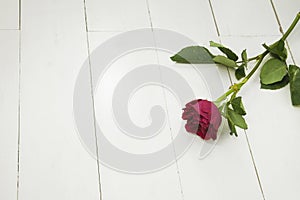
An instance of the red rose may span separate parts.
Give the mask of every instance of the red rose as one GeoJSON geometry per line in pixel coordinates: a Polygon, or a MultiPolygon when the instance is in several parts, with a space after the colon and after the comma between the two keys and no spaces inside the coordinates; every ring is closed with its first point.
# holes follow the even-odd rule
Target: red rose
{"type": "Polygon", "coordinates": [[[221,123],[221,115],[218,109],[215,104],[211,102],[206,100],[198,99],[199,100],[194,100],[186,104],[186,108],[183,109],[184,111],[182,115],[182,119],[187,121],[185,128],[188,132],[196,134],[205,140],[213,139],[214,141],[217,137],[217,132],[219,127],[221,123]]]}

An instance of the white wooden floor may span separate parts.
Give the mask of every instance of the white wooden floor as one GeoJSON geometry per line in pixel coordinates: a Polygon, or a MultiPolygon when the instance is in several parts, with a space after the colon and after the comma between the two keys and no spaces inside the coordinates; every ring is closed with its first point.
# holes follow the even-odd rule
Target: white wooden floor
{"type": "MultiPolygon", "coordinates": [[[[249,128],[246,133],[240,129],[238,138],[223,134],[211,153],[203,159],[198,159],[203,143],[197,138],[180,158],[176,158],[176,144],[169,156],[174,156],[174,162],[158,170],[137,174],[116,169],[95,159],[96,154],[89,152],[76,128],[73,111],[73,94],[77,77],[84,63],[95,49],[109,38],[124,32],[141,28],[160,28],[174,31],[184,35],[202,45],[208,45],[209,40],[219,41],[232,47],[238,51],[248,48],[248,55],[255,55],[263,50],[260,44],[273,41],[281,36],[280,28],[286,29],[300,8],[299,0],[172,0],[0,0],[0,200],[94,200],[98,199],[109,200],[218,200],[262,200],[300,200],[300,133],[300,108],[291,107],[288,87],[277,91],[263,91],[259,89],[258,75],[241,91],[244,98],[249,128]]],[[[108,140],[118,148],[133,154],[144,154],[156,152],[172,142],[180,127],[181,106],[171,92],[159,86],[150,86],[138,90],[129,103],[129,112],[131,120],[139,126],[144,127],[152,123],[149,115],[151,107],[157,104],[161,105],[167,114],[166,126],[161,130],[160,134],[147,140],[141,140],[127,136],[118,130],[113,124],[114,120],[110,118],[111,109],[104,104],[111,101],[109,96],[121,77],[136,66],[157,62],[159,57],[160,63],[181,74],[193,89],[197,97],[209,97],[210,94],[203,83],[201,77],[193,66],[174,65],[169,59],[170,54],[151,50],[122,57],[111,65],[94,95],[95,106],[87,107],[87,113],[95,114],[95,118],[102,127],[108,140]]],[[[290,62],[300,65],[300,24],[289,39],[291,57],[290,62]]],[[[234,78],[229,76],[226,69],[213,67],[220,74],[225,88],[229,87],[234,78]]],[[[94,141],[93,145],[100,144],[95,137],[95,132],[87,132],[94,141]]],[[[90,74],[86,75],[87,84],[94,75],[92,69],[90,74]]],[[[91,69],[98,68],[91,61],[91,69]]],[[[97,146],[101,153],[101,145],[97,146]]],[[[91,117],[90,124],[94,123],[91,117]]]]}

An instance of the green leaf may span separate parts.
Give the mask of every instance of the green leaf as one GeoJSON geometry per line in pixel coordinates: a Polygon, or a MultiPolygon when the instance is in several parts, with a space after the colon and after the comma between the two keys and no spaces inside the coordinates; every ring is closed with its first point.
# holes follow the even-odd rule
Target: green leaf
{"type": "Polygon", "coordinates": [[[285,62],[275,58],[271,58],[273,59],[268,60],[262,67],[260,75],[261,83],[268,85],[274,83],[281,81],[283,78],[287,73],[287,67],[285,63],[285,62]]]}
{"type": "Polygon", "coordinates": [[[239,69],[236,69],[235,74],[235,75],[237,79],[238,80],[239,80],[244,77],[246,76],[245,71],[245,65],[242,65],[237,68],[239,69]]]}
{"type": "Polygon", "coordinates": [[[239,114],[242,115],[246,115],[246,112],[242,102],[242,97],[238,97],[234,98],[231,102],[231,106],[232,105],[234,111],[239,114]]]}
{"type": "Polygon", "coordinates": [[[280,89],[284,87],[289,83],[290,79],[288,73],[281,81],[271,84],[268,85],[261,83],[261,89],[266,89],[273,90],[280,89]]]}
{"type": "Polygon", "coordinates": [[[237,133],[235,126],[228,118],[227,122],[228,120],[228,124],[230,131],[230,135],[231,135],[235,134],[233,135],[238,136],[237,133]]]}
{"type": "Polygon", "coordinates": [[[290,88],[292,104],[295,106],[298,105],[300,105],[300,68],[294,65],[290,65],[289,67],[290,83],[290,88]]]}
{"type": "Polygon", "coordinates": [[[230,120],[234,125],[239,127],[243,129],[247,129],[248,127],[242,115],[241,115],[237,113],[231,109],[229,109],[227,110],[228,116],[227,115],[229,121],[230,120]]]}
{"type": "Polygon", "coordinates": [[[263,47],[269,51],[273,57],[279,58],[280,59],[284,61],[287,59],[287,51],[285,47],[285,44],[283,40],[279,40],[279,41],[275,43],[270,46],[268,46],[265,44],[263,44],[263,47]]]}
{"type": "Polygon", "coordinates": [[[216,47],[222,52],[230,59],[234,61],[237,61],[238,60],[238,56],[230,49],[229,48],[224,46],[221,44],[211,41],[210,42],[210,46],[212,47],[216,47]]]}
{"type": "Polygon", "coordinates": [[[225,47],[221,44],[213,41],[210,41],[210,46],[213,47],[219,47],[217,48],[221,47],[225,47]]]}
{"type": "Polygon", "coordinates": [[[204,47],[200,46],[192,46],[184,48],[175,55],[171,57],[170,57],[172,61],[179,63],[199,64],[208,63],[214,63],[213,61],[213,57],[214,57],[209,51],[209,50],[204,47]]]}
{"type": "Polygon", "coordinates": [[[226,104],[222,103],[224,104],[222,104],[219,106],[218,107],[218,108],[220,112],[221,113],[222,113],[224,109],[226,104]]]}
{"type": "Polygon", "coordinates": [[[242,58],[242,60],[246,68],[247,68],[248,60],[247,52],[245,48],[242,52],[241,56],[242,58]]]}
{"type": "Polygon", "coordinates": [[[216,63],[218,63],[228,67],[234,68],[238,68],[238,66],[235,61],[232,60],[224,56],[219,55],[215,57],[214,56],[213,61],[216,63]]]}

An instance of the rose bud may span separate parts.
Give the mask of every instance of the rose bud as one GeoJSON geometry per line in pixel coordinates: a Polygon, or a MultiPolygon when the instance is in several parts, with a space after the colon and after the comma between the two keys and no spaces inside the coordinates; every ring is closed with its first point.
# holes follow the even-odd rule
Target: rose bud
{"type": "Polygon", "coordinates": [[[182,119],[187,121],[186,125],[185,126],[186,131],[197,135],[201,137],[202,139],[207,140],[211,139],[215,140],[217,137],[217,132],[222,120],[221,115],[218,109],[214,103],[206,100],[198,99],[199,100],[194,100],[186,104],[186,107],[183,109],[184,111],[182,115],[182,119]]]}

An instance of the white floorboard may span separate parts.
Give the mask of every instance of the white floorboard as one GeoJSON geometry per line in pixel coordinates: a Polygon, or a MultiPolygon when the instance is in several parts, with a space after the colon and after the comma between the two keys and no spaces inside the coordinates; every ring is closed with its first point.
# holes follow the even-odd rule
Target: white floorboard
{"type": "Polygon", "coordinates": [[[90,31],[122,31],[135,29],[148,27],[150,26],[147,7],[146,1],[136,0],[130,0],[124,1],[112,0],[108,1],[102,0],[86,0],[87,15],[88,21],[88,27],[90,31]]]}
{"type": "Polygon", "coordinates": [[[221,36],[232,36],[241,35],[245,36],[262,35],[275,35],[280,31],[275,20],[275,16],[272,9],[270,1],[266,1],[254,0],[253,1],[243,0],[238,1],[232,0],[226,1],[226,3],[215,0],[211,0],[216,19],[221,36]]]}
{"type": "MultiPolygon", "coordinates": [[[[84,6],[82,1],[40,1],[32,0],[26,2],[23,6],[21,49],[22,68],[21,107],[21,142],[20,191],[19,200],[58,199],[99,199],[97,164],[96,160],[88,153],[79,138],[74,121],[72,100],[75,82],[81,66],[87,57],[87,41],[85,32],[84,13],[84,6]]],[[[85,81],[89,82],[88,75],[85,81]]]]}
{"type": "Polygon", "coordinates": [[[157,0],[149,0],[149,5],[152,23],[154,28],[159,28],[166,29],[177,32],[186,36],[190,38],[194,41],[201,45],[209,46],[209,40],[217,40],[217,35],[211,11],[209,5],[208,1],[200,0],[201,1],[193,0],[188,1],[179,0],[175,2],[170,0],[161,1],[157,0]]]}
{"type": "Polygon", "coordinates": [[[2,188],[0,194],[0,199],[8,199],[6,200],[16,199],[17,185],[17,157],[18,135],[18,105],[19,71],[19,64],[18,60],[19,56],[19,35],[18,31],[0,31],[0,67],[1,71],[0,78],[0,122],[0,162],[0,188],[2,188]]]}
{"type": "MultiPolygon", "coordinates": [[[[290,199],[296,199],[300,196],[297,187],[297,181],[299,178],[299,160],[296,152],[300,151],[297,142],[299,125],[298,120],[300,116],[298,107],[293,107],[291,104],[289,88],[288,86],[277,91],[260,90],[259,76],[257,73],[246,87],[242,89],[241,94],[244,98],[245,106],[248,112],[247,119],[250,129],[246,131],[249,139],[255,161],[264,193],[266,199],[273,199],[277,200],[285,198],[290,199]]],[[[256,55],[264,50],[258,45],[265,42],[270,44],[280,38],[280,35],[272,37],[231,37],[222,39],[227,43],[240,51],[247,46],[250,51],[249,55],[256,55]],[[244,41],[242,45],[240,41],[244,41]]],[[[286,30],[298,11],[296,2],[289,2],[289,4],[278,1],[275,1],[276,9],[280,22],[286,30]]],[[[289,41],[293,55],[297,63],[299,56],[297,52],[299,45],[298,36],[299,31],[297,27],[294,33],[289,37],[289,41]]],[[[292,59],[288,58],[288,63],[292,64],[292,59]]]]}
{"type": "MultiPolygon", "coordinates": [[[[179,131],[183,123],[181,119],[183,103],[180,99],[206,98],[212,101],[236,81],[232,72],[220,66],[174,64],[169,57],[187,45],[196,44],[208,46],[210,40],[220,42],[240,53],[246,47],[250,57],[263,51],[262,43],[270,43],[281,37],[280,26],[286,30],[300,9],[300,0],[233,1],[201,0],[125,0],[121,1],[87,0],[0,0],[0,192],[0,200],[67,200],[118,200],[122,199],[163,200],[207,200],[266,200],[299,199],[298,181],[300,177],[299,140],[300,108],[291,106],[289,87],[274,91],[261,90],[257,73],[240,92],[244,100],[249,128],[246,132],[239,130],[239,138],[230,136],[225,125],[217,142],[208,154],[204,155],[215,143],[205,143],[200,139],[179,131]],[[113,116],[113,95],[120,80],[139,67],[149,64],[161,64],[153,70],[156,82],[134,88],[128,99],[120,99],[116,102],[128,104],[124,111],[117,111],[116,115],[129,111],[125,118],[141,129],[136,128],[138,134],[155,120],[151,115],[151,109],[158,104],[166,115],[164,126],[156,136],[142,139],[121,129],[117,116],[113,116]],[[97,58],[108,58],[114,51],[105,46],[101,55],[92,56],[96,49],[115,35],[142,28],[148,28],[150,38],[139,36],[126,39],[129,47],[140,41],[149,40],[159,49],[139,48],[112,59],[100,81],[95,79],[102,65],[97,58]],[[91,74],[88,67],[82,77],[83,96],[90,101],[82,107],[85,132],[76,124],[73,98],[76,82],[84,63],[88,63],[89,53],[91,57],[91,74]],[[106,140],[125,154],[108,154],[117,166],[110,165],[104,159],[106,140]],[[163,36],[157,29],[169,30],[189,38],[189,42],[163,36]],[[153,154],[171,145],[164,155],[173,160],[154,170],[149,166],[165,161],[159,154],[153,154]],[[127,153],[132,155],[143,154],[154,158],[154,163],[146,160],[133,161],[126,158],[127,153]],[[180,145],[193,139],[193,143],[183,153],[180,145]],[[195,95],[184,93],[182,79],[195,95]],[[104,139],[95,134],[95,123],[100,125],[96,132],[103,131],[104,139]],[[175,142],[180,133],[186,136],[179,142],[175,142]],[[221,92],[213,89],[220,82],[222,87],[221,92]],[[150,167],[148,172],[140,170],[140,166],[150,167]],[[132,172],[120,166],[133,166],[132,172]],[[97,164],[97,147],[100,160],[97,164]],[[165,51],[166,46],[173,50],[165,51]],[[178,77],[171,78],[176,72],[178,77]]],[[[300,23],[288,39],[291,54],[288,63],[300,64],[300,23]]],[[[129,79],[130,83],[152,77],[150,72],[129,79]]],[[[122,42],[113,43],[116,51],[126,47],[122,42]]],[[[125,88],[129,85],[122,83],[119,88],[125,88]]]]}
{"type": "Polygon", "coordinates": [[[1,29],[5,30],[10,29],[16,30],[19,29],[19,0],[0,0],[0,31],[1,29]]]}
{"type": "MultiPolygon", "coordinates": [[[[114,92],[121,79],[135,69],[144,65],[155,64],[157,60],[155,51],[145,49],[141,49],[134,52],[128,52],[115,60],[111,65],[107,66],[107,70],[101,79],[97,82],[95,96],[96,119],[102,132],[111,144],[122,151],[128,152],[134,154],[150,154],[160,150],[171,143],[171,135],[167,119],[165,125],[159,134],[154,137],[146,139],[139,139],[130,137],[120,130],[113,117],[111,104],[114,92]]],[[[121,168],[117,168],[113,166],[108,167],[108,163],[100,159],[102,163],[100,171],[101,175],[101,182],[103,190],[103,199],[171,199],[182,199],[180,184],[175,163],[167,167],[161,170],[157,169],[149,173],[145,172],[131,171],[121,168]]],[[[165,101],[162,87],[149,83],[148,85],[132,92],[132,96],[129,100],[128,110],[131,122],[140,127],[148,126],[151,122],[150,109],[154,106],[159,105],[165,110],[165,101]]],[[[100,46],[104,42],[120,33],[112,33],[94,32],[89,34],[91,51],[100,46]]],[[[92,68],[95,72],[99,64],[92,58],[92,68]]],[[[99,140],[99,151],[105,151],[100,139],[99,140]]],[[[115,154],[115,159],[120,159],[120,162],[131,162],[128,160],[123,160],[115,154]]],[[[176,157],[171,150],[168,157],[176,157]]],[[[156,76],[160,76],[158,68],[156,76]]],[[[123,102],[126,103],[128,100],[124,98],[123,102]]],[[[136,165],[142,165],[142,163],[137,162],[136,165]]],[[[147,74],[142,75],[147,77],[147,74]]],[[[135,85],[137,87],[142,85],[135,85]]]]}
{"type": "MultiPolygon", "coordinates": [[[[280,23],[284,30],[288,30],[287,29],[294,19],[296,15],[299,11],[300,6],[300,2],[295,0],[291,1],[287,5],[287,3],[281,0],[274,0],[275,9],[280,21],[280,23]]],[[[295,63],[295,64],[299,65],[300,63],[300,53],[299,55],[300,47],[299,35],[300,37],[299,23],[297,27],[298,28],[295,28],[293,33],[292,33],[288,39],[291,50],[295,63]]]]}
{"type": "MultiPolygon", "coordinates": [[[[225,129],[223,134],[213,150],[207,157],[199,160],[200,153],[205,147],[203,143],[200,139],[196,139],[191,147],[178,161],[178,166],[184,198],[192,200],[201,198],[206,199],[263,199],[259,187],[245,138],[242,134],[238,139],[228,136],[228,130],[225,129]],[[241,184],[245,186],[236,190],[231,188],[241,184]]],[[[192,1],[187,4],[183,1],[180,1],[175,4],[173,10],[169,11],[168,6],[173,2],[165,2],[162,6],[160,1],[150,1],[150,8],[154,27],[165,28],[183,33],[202,45],[208,46],[209,40],[213,40],[218,41],[216,28],[213,22],[213,17],[208,2],[204,1],[192,1]],[[164,16],[163,13],[170,13],[164,16]],[[178,10],[180,10],[180,14],[177,14],[178,10]],[[160,20],[162,15],[164,20],[160,20]]],[[[226,69],[221,68],[219,69],[214,66],[197,66],[194,68],[188,65],[178,65],[174,66],[166,56],[160,55],[160,61],[164,64],[171,67],[186,78],[195,92],[197,98],[206,98],[211,99],[210,91],[203,84],[203,73],[204,68],[211,70],[213,74],[219,73],[224,85],[223,91],[227,89],[230,85],[229,79],[226,69]]],[[[180,108],[170,97],[167,101],[170,121],[172,130],[174,135],[177,133],[181,115],[180,108]]],[[[211,77],[208,76],[204,78],[208,83],[211,77]]]]}

